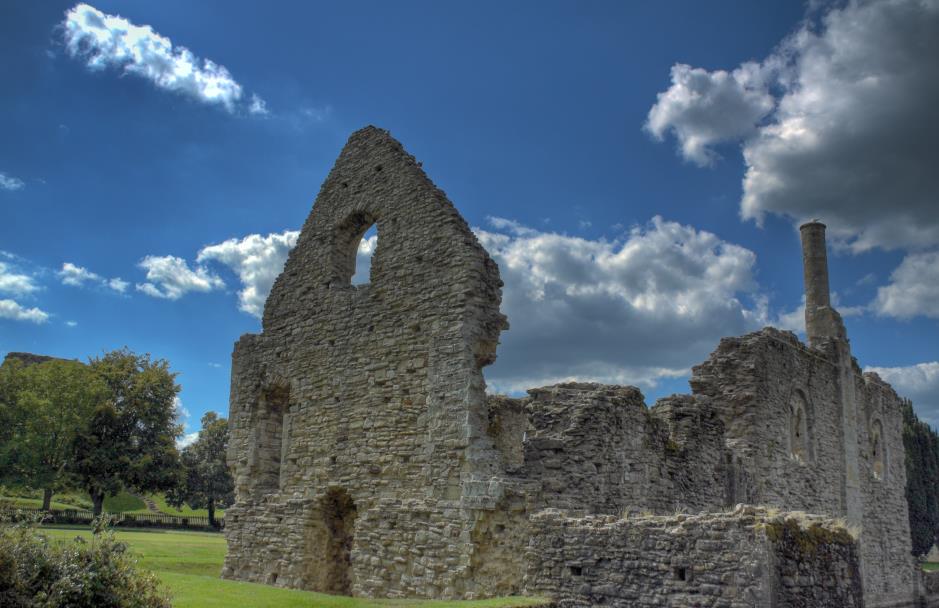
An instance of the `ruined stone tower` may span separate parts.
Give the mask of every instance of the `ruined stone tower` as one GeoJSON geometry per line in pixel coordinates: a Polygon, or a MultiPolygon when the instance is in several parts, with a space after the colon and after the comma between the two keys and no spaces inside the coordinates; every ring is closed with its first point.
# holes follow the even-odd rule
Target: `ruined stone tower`
{"type": "Polygon", "coordinates": [[[223,576],[336,593],[459,596],[473,592],[471,528],[474,508],[491,503],[500,491],[484,440],[487,411],[482,367],[494,361],[499,334],[506,322],[499,310],[501,281],[497,267],[443,193],[430,182],[418,164],[387,132],[370,126],[352,135],[325,181],[297,242],[266,303],[261,335],[244,335],[235,346],[232,369],[230,462],[236,479],[237,503],[227,514],[229,550],[223,576]],[[371,225],[377,226],[378,238],[368,285],[351,285],[359,240],[371,225]],[[420,557],[418,565],[402,558],[402,546],[420,557]]]}

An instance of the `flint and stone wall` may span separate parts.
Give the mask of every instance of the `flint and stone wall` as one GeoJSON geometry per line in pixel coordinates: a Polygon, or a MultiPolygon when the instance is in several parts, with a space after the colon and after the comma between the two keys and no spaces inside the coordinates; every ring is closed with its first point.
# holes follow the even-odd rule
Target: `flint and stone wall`
{"type": "Polygon", "coordinates": [[[814,608],[824,606],[859,608],[864,605],[856,540],[842,527],[833,521],[799,515],[778,514],[751,507],[739,507],[732,512],[695,515],[647,516],[625,519],[601,515],[573,519],[558,511],[544,511],[533,518],[534,532],[528,555],[529,567],[526,578],[526,592],[558,598],[560,606],[584,608],[600,605],[627,608],[673,606],[707,608],[783,607],[792,608],[814,608]]]}
{"type": "Polygon", "coordinates": [[[491,510],[504,494],[497,476],[496,451],[486,433],[488,415],[481,367],[491,362],[505,318],[499,313],[501,283],[497,267],[443,193],[431,184],[417,163],[384,131],[370,128],[354,133],[324,184],[311,214],[266,304],[262,334],[241,337],[233,355],[230,461],[236,478],[237,501],[226,514],[229,549],[223,576],[338,593],[391,596],[460,597],[489,593],[489,581],[474,571],[475,531],[481,508],[491,510]],[[379,238],[368,285],[351,285],[359,240],[371,225],[377,225],[379,238]]]}

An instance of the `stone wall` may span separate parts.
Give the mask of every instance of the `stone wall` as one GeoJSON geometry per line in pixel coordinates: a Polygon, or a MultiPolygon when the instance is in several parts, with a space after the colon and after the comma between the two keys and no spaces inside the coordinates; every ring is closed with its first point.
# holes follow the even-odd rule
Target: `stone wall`
{"type": "Polygon", "coordinates": [[[535,531],[528,555],[529,567],[526,579],[526,592],[559,598],[559,605],[573,607],[604,606],[636,608],[668,606],[710,608],[766,607],[813,608],[824,606],[855,607],[864,606],[856,540],[835,522],[802,514],[779,514],[751,507],[739,507],[732,512],[697,515],[649,516],[624,519],[608,516],[569,518],[562,511],[548,510],[533,517],[535,531]]]}
{"type": "Polygon", "coordinates": [[[745,479],[736,483],[734,501],[800,510],[846,519],[861,530],[861,553],[868,603],[910,600],[916,574],[910,557],[909,524],[905,511],[905,463],[896,459],[903,452],[900,400],[891,388],[874,375],[864,375],[839,340],[819,339],[817,348],[807,348],[791,333],[769,328],[741,337],[724,339],[706,362],[694,368],[691,384],[695,394],[709,397],[726,425],[726,441],[737,471],[743,470],[745,479]],[[846,482],[852,477],[845,442],[844,417],[853,417],[854,449],[857,490],[850,492],[846,482]],[[852,384],[850,392],[841,390],[846,376],[852,384]],[[795,424],[799,411],[805,415],[805,425],[795,424]],[[845,393],[854,397],[841,405],[845,393]],[[871,428],[875,428],[876,443],[871,438],[871,428]],[[881,468],[875,475],[875,459],[881,468]],[[852,509],[851,501],[861,502],[852,509]]]}
{"type": "Polygon", "coordinates": [[[503,499],[498,454],[487,432],[488,418],[481,367],[493,361],[499,333],[506,323],[499,310],[501,280],[497,268],[444,194],[427,179],[417,162],[384,131],[368,128],[353,134],[328,177],[265,307],[262,334],[241,337],[233,355],[230,462],[237,482],[237,504],[227,512],[228,555],[223,575],[229,577],[332,592],[390,596],[464,597],[487,591],[485,577],[473,573],[477,523],[503,499]],[[377,225],[378,240],[368,285],[351,285],[359,240],[371,225],[377,225]]]}
{"type": "Polygon", "coordinates": [[[503,421],[494,432],[501,452],[518,465],[507,468],[511,481],[523,488],[530,513],[547,507],[592,514],[693,512],[724,507],[728,504],[723,425],[706,399],[676,395],[659,401],[653,408],[647,408],[637,388],[586,383],[566,383],[529,390],[529,398],[514,400],[498,397],[490,398],[491,416],[503,420],[513,411],[513,423],[507,427],[503,421]]]}

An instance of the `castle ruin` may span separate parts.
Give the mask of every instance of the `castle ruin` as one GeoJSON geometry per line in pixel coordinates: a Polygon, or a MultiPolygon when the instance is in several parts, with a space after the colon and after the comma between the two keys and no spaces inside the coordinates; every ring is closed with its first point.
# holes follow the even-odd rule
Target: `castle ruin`
{"type": "Polygon", "coordinates": [[[499,310],[502,284],[498,268],[443,192],[433,185],[416,162],[387,132],[370,126],[352,135],[327,178],[265,306],[262,333],[242,336],[233,350],[229,461],[236,479],[236,504],[227,511],[225,577],[340,594],[381,597],[478,598],[519,593],[557,598],[564,606],[806,606],[899,607],[916,605],[924,592],[911,550],[898,394],[874,374],[863,374],[852,356],[841,318],[829,299],[824,226],[816,221],[802,226],[808,346],[793,334],[771,328],[721,341],[711,357],[693,370],[690,395],[672,395],[647,408],[638,388],[571,382],[529,390],[526,398],[487,395],[482,368],[495,360],[500,332],[509,326],[499,310]],[[368,285],[352,285],[358,242],[372,225],[379,231],[368,285]]]}

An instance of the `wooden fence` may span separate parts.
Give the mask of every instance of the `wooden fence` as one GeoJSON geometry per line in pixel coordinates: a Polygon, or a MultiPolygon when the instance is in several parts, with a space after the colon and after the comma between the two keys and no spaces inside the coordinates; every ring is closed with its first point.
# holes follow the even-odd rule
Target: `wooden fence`
{"type": "MultiPolygon", "coordinates": [[[[224,528],[224,517],[216,517],[216,527],[211,527],[207,516],[178,516],[159,513],[108,513],[112,520],[112,525],[123,527],[152,527],[176,529],[220,530],[224,528]]],[[[94,519],[91,511],[76,509],[69,509],[65,510],[53,509],[47,511],[37,508],[18,507],[13,505],[0,505],[0,510],[14,519],[19,519],[42,516],[43,523],[50,524],[88,524],[94,519]]]]}

